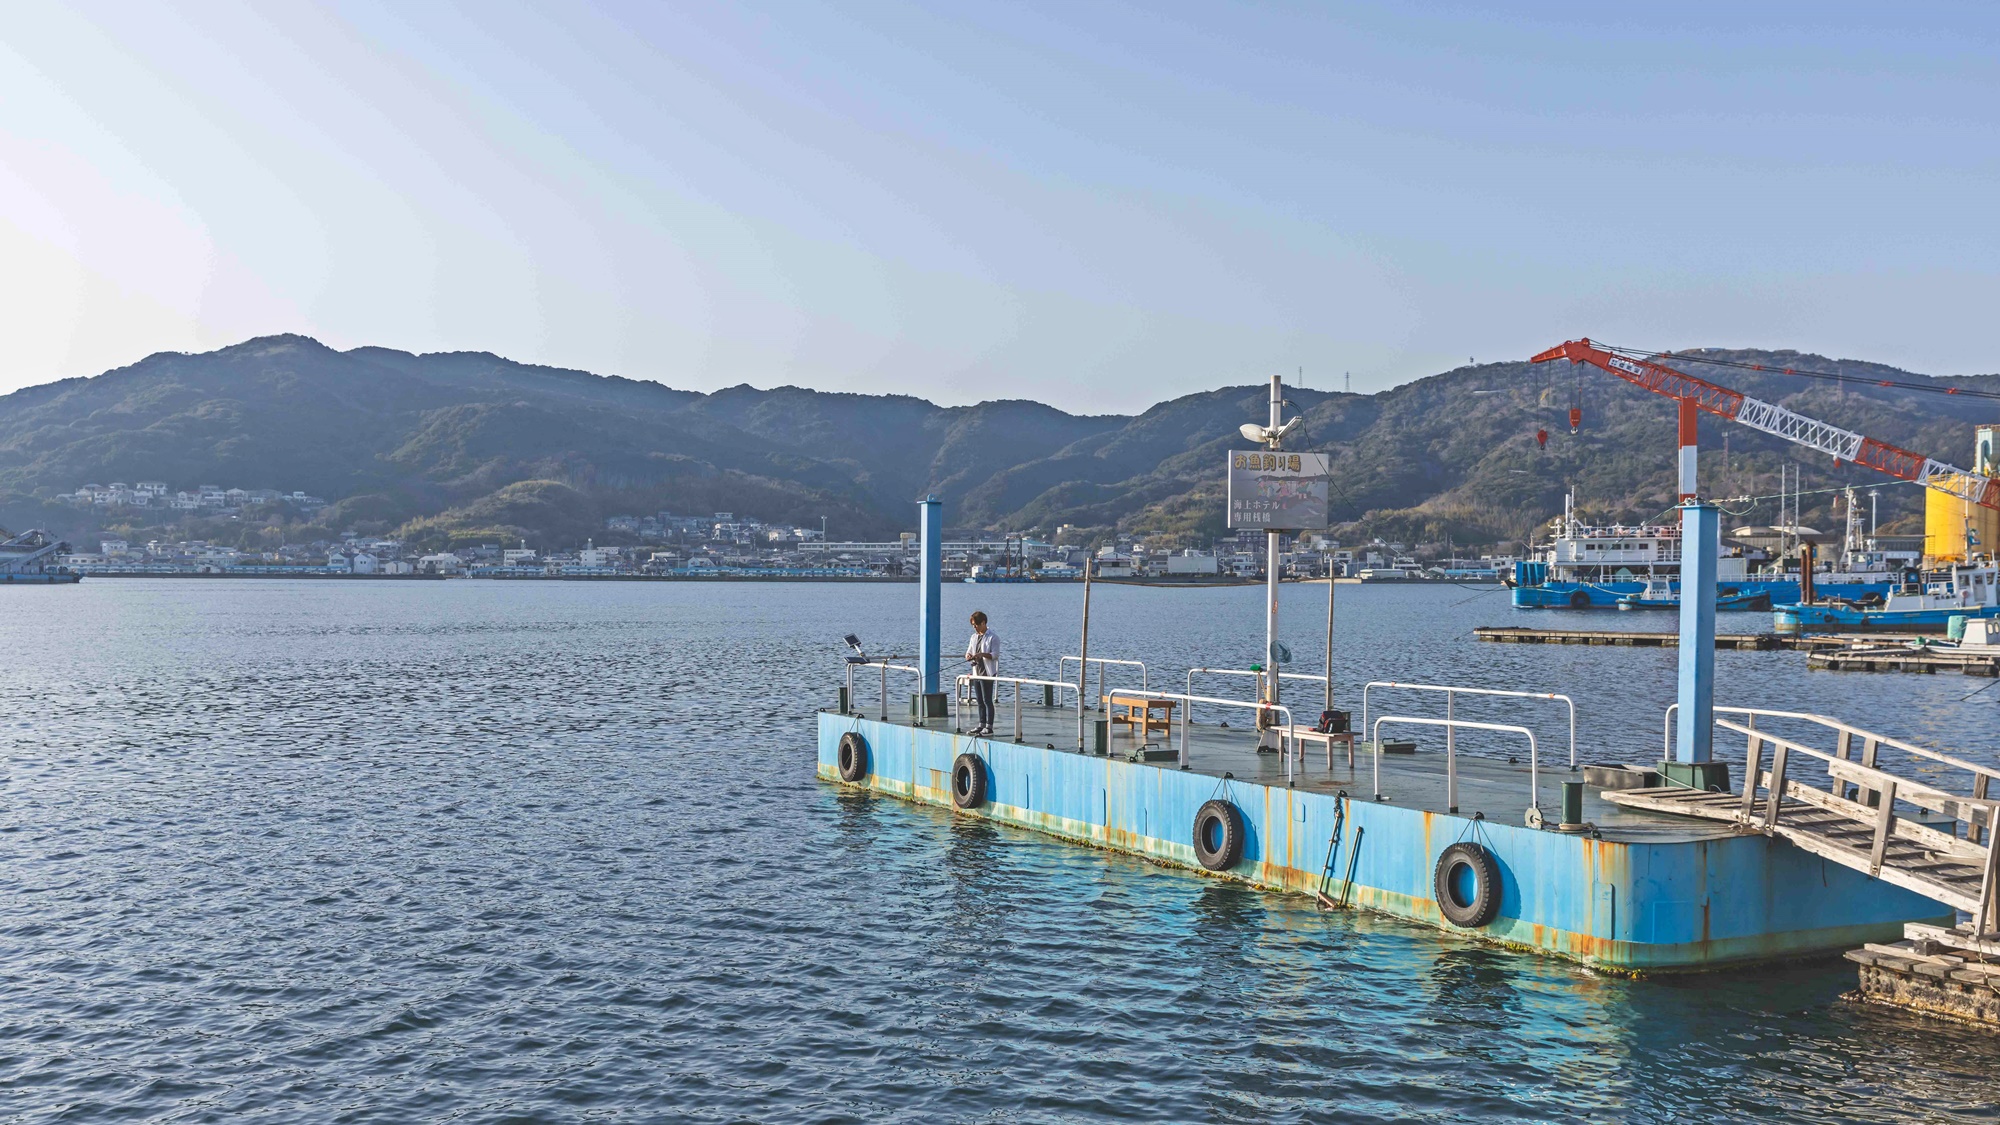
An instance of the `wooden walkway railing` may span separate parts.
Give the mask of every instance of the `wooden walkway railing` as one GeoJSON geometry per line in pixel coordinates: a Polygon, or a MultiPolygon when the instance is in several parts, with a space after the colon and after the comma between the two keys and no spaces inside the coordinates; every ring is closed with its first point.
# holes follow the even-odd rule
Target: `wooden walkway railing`
{"type": "Polygon", "coordinates": [[[1678,786],[1603,792],[1603,798],[1618,804],[1728,822],[1788,841],[1805,850],[1971,914],[1975,933],[2000,934],[2000,849],[1995,846],[1996,821],[2000,821],[2000,767],[1980,765],[1816,714],[1717,706],[1715,727],[1745,736],[1745,752],[1736,792],[1702,792],[1678,786]],[[1833,735],[1833,749],[1824,749],[1759,725],[1759,720],[1833,735]]]}

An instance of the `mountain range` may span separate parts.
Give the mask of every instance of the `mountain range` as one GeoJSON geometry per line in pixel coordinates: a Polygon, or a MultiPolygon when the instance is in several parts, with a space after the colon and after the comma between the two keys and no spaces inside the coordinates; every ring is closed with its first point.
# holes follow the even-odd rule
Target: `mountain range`
{"type": "MultiPolygon", "coordinates": [[[[599,537],[607,514],[728,511],[829,529],[834,538],[879,538],[913,526],[912,500],[936,492],[954,528],[1102,535],[1118,531],[1191,546],[1223,532],[1223,453],[1242,444],[1238,424],[1265,417],[1267,386],[1224,387],[1164,401],[1136,415],[1077,415],[1021,399],[945,408],[913,397],[738,386],[703,395],[652,382],[525,364],[484,353],[413,354],[374,346],[338,351],[307,337],[281,334],[199,354],[161,353],[94,377],[62,380],[0,396],[0,524],[83,535],[104,521],[56,499],[84,484],[143,480],[306,491],[336,501],[303,531],[397,533],[428,545],[524,538],[555,548],[599,537]]],[[[1560,508],[1567,487],[1600,519],[1638,520],[1662,514],[1675,500],[1673,403],[1591,369],[1504,361],[1460,367],[1366,396],[1292,386],[1286,396],[1305,422],[1287,447],[1329,450],[1335,467],[1334,516],[1346,533],[1474,545],[1519,540],[1560,508]],[[1572,406],[1583,412],[1577,433],[1567,423],[1572,406]]],[[[1677,368],[1959,465],[1968,465],[1974,423],[2000,420],[2000,402],[1874,384],[1885,380],[1942,389],[2000,390],[2000,375],[1932,378],[1877,364],[1785,351],[1695,349],[1676,354],[1677,368]],[[1868,380],[1842,385],[1780,373],[1788,367],[1868,380]],[[1749,372],[1717,363],[1761,363],[1773,371],[1749,372]]],[[[1774,493],[1780,463],[1804,463],[1808,490],[1889,483],[1748,430],[1704,419],[1703,489],[1721,495],[1774,493]]],[[[1917,510],[1915,488],[1884,489],[1884,523],[1917,510]]],[[[1828,493],[1814,493],[1804,506],[1808,520],[1830,518],[1828,493]]],[[[1740,506],[1739,517],[1771,522],[1776,507],[1740,506]]],[[[224,541],[246,529],[195,528],[224,541]]]]}

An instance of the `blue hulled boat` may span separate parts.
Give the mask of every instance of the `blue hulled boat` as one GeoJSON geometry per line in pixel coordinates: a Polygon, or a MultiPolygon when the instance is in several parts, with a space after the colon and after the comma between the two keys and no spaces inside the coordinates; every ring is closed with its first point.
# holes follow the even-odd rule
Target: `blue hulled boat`
{"type": "MultiPolygon", "coordinates": [[[[1649,581],[1640,593],[1621,596],[1616,603],[1620,610],[1643,610],[1647,609],[1678,610],[1680,603],[1679,584],[1662,578],[1656,578],[1649,581]]],[[[1760,590],[1744,591],[1736,586],[1718,587],[1716,605],[1717,611],[1767,611],[1773,607],[1769,593],[1760,590]]]]}
{"type": "MultiPolygon", "coordinates": [[[[1670,608],[1678,604],[1677,592],[1669,599],[1656,595],[1661,584],[1677,588],[1681,561],[1680,528],[1672,525],[1590,526],[1577,519],[1573,496],[1566,498],[1564,515],[1552,523],[1552,541],[1502,573],[1516,608],[1670,608]],[[1625,599],[1637,599],[1637,604],[1625,605],[1625,599]]],[[[1717,608],[1759,609],[1806,599],[1797,571],[1752,571],[1750,559],[1737,555],[1717,559],[1718,590],[1734,590],[1717,608]]],[[[1817,569],[1810,584],[1815,593],[1829,598],[1855,600],[1884,596],[1890,588],[1891,576],[1885,571],[1817,569]]]]}
{"type": "Polygon", "coordinates": [[[1808,603],[1779,604],[1774,610],[1774,625],[1779,632],[1848,631],[1911,632],[1945,632],[1952,617],[1989,618],[2000,616],[2000,570],[1990,561],[1910,578],[1892,587],[1887,594],[1878,599],[1820,598],[1808,603]]]}

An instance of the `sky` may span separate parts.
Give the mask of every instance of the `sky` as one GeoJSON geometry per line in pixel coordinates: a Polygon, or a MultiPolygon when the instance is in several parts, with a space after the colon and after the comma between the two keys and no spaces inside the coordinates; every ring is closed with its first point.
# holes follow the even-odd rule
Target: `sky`
{"type": "Polygon", "coordinates": [[[1640,347],[1787,347],[1946,375],[1999,371],[1991,325],[2000,300],[2000,8],[1983,4],[1501,4],[947,3],[274,3],[36,3],[11,6],[0,28],[0,391],[286,331],[339,347],[469,350],[706,390],[738,384],[913,394],[947,404],[1030,397],[1075,410],[1128,413],[1174,395],[1282,374],[1322,389],[1377,390],[1473,361],[1515,359],[1577,335],[1640,347]]]}

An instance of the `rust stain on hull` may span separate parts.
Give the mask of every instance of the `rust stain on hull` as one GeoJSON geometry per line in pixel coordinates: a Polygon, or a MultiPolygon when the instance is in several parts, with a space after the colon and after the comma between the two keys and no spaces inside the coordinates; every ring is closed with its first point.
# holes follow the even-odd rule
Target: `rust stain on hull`
{"type": "MultiPolygon", "coordinates": [[[[1715,939],[1709,888],[1719,854],[1708,840],[1661,846],[1539,832],[1445,813],[1353,803],[1333,878],[1339,882],[1350,862],[1357,864],[1351,904],[1499,945],[1569,958],[1596,967],[1616,970],[1697,969],[1854,945],[1900,935],[1901,919],[1715,939]],[[1433,899],[1430,872],[1441,844],[1463,837],[1499,844],[1511,896],[1503,895],[1503,915],[1483,930],[1462,930],[1445,920],[1433,899]],[[1635,888],[1650,888],[1662,877],[1655,852],[1691,859],[1693,885],[1679,888],[1676,902],[1644,900],[1634,909],[1635,888]],[[1685,941],[1644,940],[1663,923],[1657,912],[1678,904],[1686,908],[1685,941]],[[1649,855],[1646,879],[1634,880],[1634,856],[1649,855]],[[1366,822],[1366,840],[1355,857],[1356,826],[1366,822]]],[[[906,738],[906,757],[853,785],[840,781],[825,734],[817,776],[845,788],[868,790],[1193,871],[1288,893],[1314,893],[1332,828],[1332,797],[1237,780],[1224,780],[1147,765],[1092,758],[867,722],[870,739],[906,738]],[[1193,808],[1211,792],[1226,794],[1245,815],[1246,860],[1231,872],[1211,873],[1198,866],[1190,837],[1193,808]],[[919,761],[948,762],[965,749],[988,761],[995,800],[977,810],[958,810],[951,801],[949,772],[919,761]],[[1083,816],[1059,814],[1042,805],[1059,806],[1083,816]]]]}

